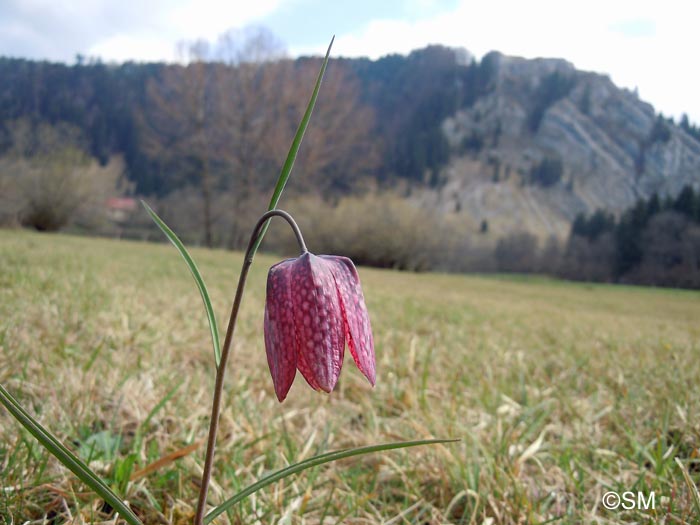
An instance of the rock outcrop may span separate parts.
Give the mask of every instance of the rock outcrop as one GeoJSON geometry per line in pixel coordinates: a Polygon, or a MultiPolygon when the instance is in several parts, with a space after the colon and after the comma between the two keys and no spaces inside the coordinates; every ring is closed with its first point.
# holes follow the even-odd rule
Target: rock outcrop
{"type": "Polygon", "coordinates": [[[672,123],[659,116],[651,105],[639,99],[636,93],[616,87],[607,76],[577,70],[567,61],[556,59],[529,60],[492,53],[483,59],[490,71],[489,85],[471,106],[463,108],[443,121],[442,128],[453,153],[442,173],[443,183],[437,193],[425,192],[421,197],[425,205],[436,206],[446,212],[461,212],[476,226],[485,221],[496,235],[517,230],[528,230],[541,236],[566,236],[574,217],[581,212],[590,213],[600,208],[619,213],[641,197],[647,198],[655,192],[661,195],[676,195],[686,183],[700,188],[700,142],[672,123]]]}

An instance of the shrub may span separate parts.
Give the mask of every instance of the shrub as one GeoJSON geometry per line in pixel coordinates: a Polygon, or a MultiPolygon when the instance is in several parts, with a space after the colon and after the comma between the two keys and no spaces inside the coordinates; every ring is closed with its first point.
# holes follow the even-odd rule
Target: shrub
{"type": "Polygon", "coordinates": [[[20,224],[44,231],[56,231],[71,223],[88,228],[94,228],[106,215],[105,203],[107,198],[116,194],[123,169],[122,159],[113,159],[107,166],[100,166],[96,160],[85,153],[75,130],[66,125],[32,124],[26,121],[17,121],[9,125],[12,146],[0,160],[0,221],[6,224],[20,224]]]}
{"type": "Polygon", "coordinates": [[[554,185],[561,180],[563,173],[563,164],[560,158],[556,157],[545,157],[542,161],[532,167],[529,178],[530,182],[545,187],[549,187],[554,185]]]}
{"type": "Polygon", "coordinates": [[[495,251],[495,258],[498,271],[511,272],[527,273],[535,271],[538,264],[537,256],[538,254],[538,245],[537,238],[532,234],[525,232],[516,232],[508,235],[498,241],[495,251]]]}
{"type": "Polygon", "coordinates": [[[21,201],[19,213],[19,219],[22,225],[29,226],[41,231],[57,231],[72,222],[91,227],[102,218],[106,198],[114,193],[121,171],[120,162],[114,162],[102,168],[96,161],[77,149],[69,148],[60,151],[23,162],[16,181],[21,201]]]}
{"type": "MultiPolygon", "coordinates": [[[[284,206],[299,218],[308,246],[317,253],[336,253],[341,246],[344,252],[358,264],[415,271],[437,270],[442,271],[484,270],[489,256],[485,249],[471,242],[476,237],[473,226],[462,224],[458,218],[446,218],[423,208],[412,202],[392,194],[385,193],[343,198],[334,206],[316,197],[299,197],[284,206]]],[[[271,232],[268,247],[290,253],[295,251],[294,240],[285,235],[281,237],[271,232]]]]}

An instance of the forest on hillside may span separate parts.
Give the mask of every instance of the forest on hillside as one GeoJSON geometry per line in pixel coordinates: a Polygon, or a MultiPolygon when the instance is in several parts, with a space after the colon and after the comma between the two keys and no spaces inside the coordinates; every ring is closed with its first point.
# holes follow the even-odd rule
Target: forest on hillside
{"type": "MultiPolygon", "coordinates": [[[[12,179],[37,180],[54,165],[58,171],[68,158],[111,176],[121,167],[123,194],[144,196],[201,210],[183,226],[190,235],[199,229],[203,244],[239,247],[244,240],[237,219],[272,186],[304,108],[320,62],[314,58],[287,59],[275,38],[263,30],[226,33],[214,46],[195,41],[186,46],[183,64],[105,64],[97,60],[80,59],[73,65],[0,58],[0,162],[5,186],[12,187],[12,179]]],[[[348,195],[402,187],[437,184],[440,169],[449,160],[449,147],[440,126],[445,116],[472,101],[487,84],[488,71],[477,62],[463,63],[453,49],[435,46],[404,56],[394,55],[378,60],[332,60],[309,128],[295,165],[295,177],[288,193],[318,195],[331,202],[348,195]]],[[[45,230],[57,229],[67,221],[64,217],[44,217],[44,213],[20,213],[22,197],[6,198],[0,213],[0,220],[15,217],[19,222],[45,230]]]]}
{"type": "MultiPolygon", "coordinates": [[[[32,125],[58,125],[75,127],[79,147],[104,166],[114,154],[123,156],[127,175],[139,195],[164,195],[197,178],[203,162],[208,162],[213,173],[223,185],[237,183],[247,169],[241,151],[256,145],[248,155],[257,180],[280,163],[279,150],[291,137],[305,105],[319,65],[316,58],[285,59],[274,46],[263,41],[251,51],[249,41],[203,52],[192,44],[186,64],[105,64],[99,61],[80,61],[72,65],[0,57],[0,154],[7,155],[16,143],[14,128],[18,121],[28,120],[32,125]],[[211,140],[207,150],[195,151],[192,142],[198,133],[211,140]]],[[[443,118],[471,102],[487,83],[488,71],[475,62],[469,65],[459,64],[454,50],[436,45],[406,56],[393,55],[374,61],[366,59],[332,59],[309,134],[325,138],[326,145],[312,139],[305,145],[307,159],[301,159],[302,171],[318,173],[325,190],[347,191],[359,176],[370,176],[382,183],[395,177],[422,181],[427,171],[437,172],[449,157],[448,145],[439,129],[443,118]]]]}

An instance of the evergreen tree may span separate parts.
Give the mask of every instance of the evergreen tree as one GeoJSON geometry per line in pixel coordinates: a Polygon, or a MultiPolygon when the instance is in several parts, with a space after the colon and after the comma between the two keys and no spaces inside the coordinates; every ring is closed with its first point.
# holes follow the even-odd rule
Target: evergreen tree
{"type": "Polygon", "coordinates": [[[698,197],[691,186],[686,185],[678,195],[674,201],[671,207],[673,210],[687,217],[688,219],[693,220],[698,216],[698,197]]]}
{"type": "Polygon", "coordinates": [[[623,214],[615,231],[616,251],[615,274],[617,278],[623,276],[639,264],[641,260],[643,252],[642,247],[642,234],[649,218],[647,204],[643,199],[632,208],[623,214]]]}

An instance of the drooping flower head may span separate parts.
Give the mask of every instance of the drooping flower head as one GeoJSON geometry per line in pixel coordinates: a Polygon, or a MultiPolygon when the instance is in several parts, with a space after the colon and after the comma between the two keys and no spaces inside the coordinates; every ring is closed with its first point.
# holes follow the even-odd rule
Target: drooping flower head
{"type": "Polygon", "coordinates": [[[372,385],[375,384],[375,357],[373,340],[369,318],[357,271],[351,260],[345,257],[324,255],[318,256],[306,252],[297,258],[285,260],[271,267],[268,276],[264,323],[266,353],[276,394],[280,402],[285,399],[298,369],[312,388],[330,393],[335,386],[342,366],[346,341],[356,364],[372,385]]]}

